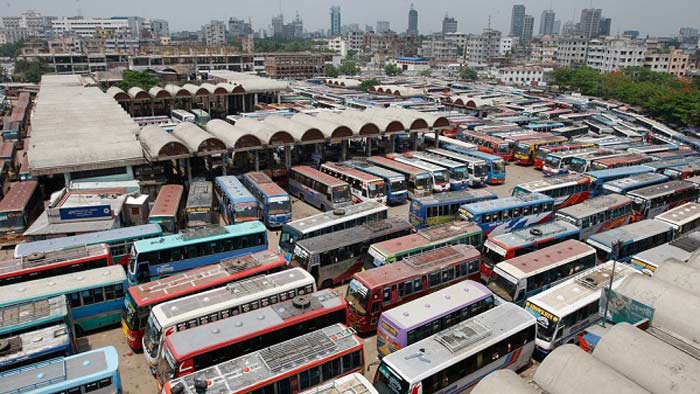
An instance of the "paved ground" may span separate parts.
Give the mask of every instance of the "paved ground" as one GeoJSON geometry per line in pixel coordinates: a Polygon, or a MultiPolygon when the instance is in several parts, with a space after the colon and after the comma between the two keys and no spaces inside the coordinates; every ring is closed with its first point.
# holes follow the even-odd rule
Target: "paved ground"
{"type": "MultiPolygon", "coordinates": [[[[121,328],[116,328],[87,336],[79,340],[80,351],[111,345],[115,346],[120,353],[120,369],[122,378],[124,393],[129,394],[155,393],[157,389],[155,381],[150,374],[142,354],[133,354],[127,345],[121,328]]],[[[508,196],[515,185],[533,180],[540,179],[542,175],[530,167],[521,167],[514,165],[509,165],[507,169],[507,180],[506,184],[488,188],[500,197],[508,196]]],[[[365,375],[371,380],[375,374],[377,357],[375,336],[364,337],[366,362],[368,366],[365,375]]],[[[293,201],[293,218],[297,219],[319,213],[316,209],[300,201],[293,201]]],[[[390,208],[390,216],[407,218],[408,212],[408,203],[404,205],[390,208]]],[[[279,237],[279,231],[269,231],[268,236],[270,248],[276,251],[279,237]]],[[[534,372],[535,365],[520,373],[524,377],[531,377],[534,372]]],[[[345,285],[337,289],[342,295],[345,291],[345,285]]]]}

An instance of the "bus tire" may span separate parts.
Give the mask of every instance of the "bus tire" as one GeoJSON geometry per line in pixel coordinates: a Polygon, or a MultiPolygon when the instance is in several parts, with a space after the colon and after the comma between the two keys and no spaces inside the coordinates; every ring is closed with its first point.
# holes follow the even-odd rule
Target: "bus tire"
{"type": "Polygon", "coordinates": [[[323,212],[327,211],[326,210],[325,205],[323,204],[320,205],[320,210],[323,212]]]}
{"type": "Polygon", "coordinates": [[[331,288],[333,285],[333,281],[331,279],[327,279],[323,281],[321,285],[321,288],[331,288]]]}
{"type": "Polygon", "coordinates": [[[76,338],[79,337],[83,337],[84,335],[84,331],[81,326],[75,325],[74,328],[76,338]]]}

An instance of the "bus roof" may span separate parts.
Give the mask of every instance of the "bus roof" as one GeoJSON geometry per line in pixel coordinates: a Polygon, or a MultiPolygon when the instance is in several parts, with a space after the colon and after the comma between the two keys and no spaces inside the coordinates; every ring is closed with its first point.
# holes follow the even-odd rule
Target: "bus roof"
{"type": "Polygon", "coordinates": [[[567,263],[571,258],[589,254],[595,254],[595,248],[577,240],[567,240],[551,246],[550,246],[498,263],[495,267],[518,279],[530,277],[547,270],[554,266],[558,266],[567,263]]]}
{"type": "Polygon", "coordinates": [[[554,203],[554,199],[542,193],[534,192],[535,193],[526,194],[518,196],[514,196],[478,202],[462,205],[462,208],[468,210],[474,215],[523,206],[527,206],[544,203],[554,203]]]}
{"type": "Polygon", "coordinates": [[[416,276],[423,275],[443,267],[449,266],[460,261],[476,259],[480,258],[480,252],[471,245],[457,244],[458,245],[447,246],[422,253],[408,257],[398,262],[364,271],[355,274],[355,277],[359,279],[371,288],[383,284],[392,283],[416,276]]]}
{"type": "Polygon", "coordinates": [[[466,280],[454,284],[442,289],[383,312],[381,317],[390,321],[392,326],[409,330],[413,328],[417,325],[425,322],[427,314],[438,316],[454,310],[467,303],[476,302],[494,294],[485,286],[480,283],[470,280],[466,280]]]}
{"type": "Polygon", "coordinates": [[[414,228],[407,220],[396,217],[391,217],[383,220],[372,222],[338,231],[298,241],[297,245],[310,253],[321,253],[361,242],[365,242],[374,238],[389,235],[401,231],[410,231],[414,228]]]}
{"type": "Polygon", "coordinates": [[[369,182],[378,181],[382,180],[377,175],[373,175],[359,170],[354,168],[333,162],[326,162],[322,165],[333,170],[344,173],[359,180],[369,182]]]}
{"type": "Polygon", "coordinates": [[[275,252],[269,250],[242,256],[229,258],[215,264],[190,270],[168,277],[129,287],[129,292],[138,305],[151,305],[189,293],[195,288],[216,282],[225,280],[233,276],[237,273],[262,267],[273,262],[283,260],[283,257],[275,252]]]}
{"type": "Polygon", "coordinates": [[[650,262],[656,265],[662,265],[666,260],[675,261],[688,262],[696,251],[700,250],[700,231],[695,231],[676,239],[672,241],[638,253],[632,256],[632,261],[636,260],[644,262],[650,262]]]}
{"type": "Polygon", "coordinates": [[[331,187],[347,185],[347,183],[339,179],[338,179],[307,166],[295,166],[290,169],[311,178],[312,179],[320,181],[327,185],[331,187]]]}
{"type": "Polygon", "coordinates": [[[415,158],[424,162],[430,163],[442,167],[449,168],[453,168],[464,167],[465,164],[428,151],[410,151],[403,153],[404,157],[415,158]]]}
{"type": "Polygon", "coordinates": [[[23,211],[38,186],[38,182],[32,180],[28,181],[11,183],[9,191],[5,195],[0,202],[0,212],[5,213],[23,211]]]}
{"type": "MultiPolygon", "coordinates": [[[[430,172],[439,171],[445,171],[446,167],[441,166],[431,163],[427,161],[412,157],[408,157],[400,154],[392,154],[393,160],[410,165],[417,168],[423,169],[430,172]]],[[[458,165],[463,166],[462,163],[458,165]]]]}
{"type": "Polygon", "coordinates": [[[56,347],[65,348],[71,340],[68,328],[65,323],[59,323],[51,326],[38,328],[34,330],[14,335],[4,340],[6,346],[0,354],[0,367],[5,368],[12,367],[18,363],[35,358],[39,358],[48,350],[56,347]]]}
{"type": "Polygon", "coordinates": [[[190,184],[187,200],[187,208],[196,207],[211,207],[213,200],[213,191],[212,183],[208,181],[195,181],[190,184]]]}
{"type": "Polygon", "coordinates": [[[109,283],[124,283],[126,280],[126,275],[122,266],[118,265],[109,266],[87,270],[74,273],[59,275],[46,278],[36,279],[31,281],[12,284],[1,287],[3,296],[0,300],[0,305],[5,306],[39,298],[44,298],[57,296],[76,291],[98,283],[102,284],[109,283]]]}
{"type": "Polygon", "coordinates": [[[653,172],[649,172],[645,173],[637,174],[622,178],[608,181],[603,184],[604,189],[619,193],[628,189],[633,189],[647,186],[648,185],[660,183],[667,181],[669,178],[665,175],[653,172]]]}
{"type": "Polygon", "coordinates": [[[620,156],[605,158],[595,161],[600,164],[608,165],[622,163],[628,163],[635,162],[643,160],[650,161],[653,159],[647,155],[639,153],[629,153],[620,156]]]}
{"type": "Polygon", "coordinates": [[[371,246],[385,255],[393,255],[401,251],[408,250],[438,242],[453,239],[464,234],[472,234],[481,232],[481,228],[477,225],[473,223],[465,221],[455,221],[457,222],[447,223],[421,229],[416,233],[376,243],[371,246]]]}
{"type": "Polygon", "coordinates": [[[383,361],[402,375],[404,379],[410,382],[419,381],[450,364],[458,361],[467,355],[473,354],[499,340],[502,335],[510,336],[514,330],[519,330],[535,324],[535,318],[521,307],[511,303],[503,303],[491,309],[420,341],[414,343],[384,357],[383,361]],[[421,357],[410,357],[420,353],[421,357]]]}
{"type": "Polygon", "coordinates": [[[233,203],[248,202],[254,202],[256,201],[252,194],[244,187],[237,177],[232,175],[230,176],[221,176],[214,178],[217,185],[233,203]]]}
{"type": "Polygon", "coordinates": [[[299,369],[312,363],[317,363],[321,359],[344,353],[363,344],[360,340],[353,335],[354,331],[341,324],[333,325],[228,361],[216,365],[170,381],[168,384],[172,387],[180,383],[184,386],[183,394],[195,394],[194,380],[204,378],[212,382],[206,390],[215,393],[234,393],[272,379],[277,376],[299,369]],[[250,372],[240,373],[245,370],[250,372]]]}
{"type": "Polygon", "coordinates": [[[274,182],[268,175],[263,172],[249,172],[243,175],[243,176],[249,179],[253,183],[264,193],[269,197],[274,196],[284,195],[288,195],[287,192],[274,182]]]}
{"type": "Polygon", "coordinates": [[[557,212],[575,218],[584,218],[596,213],[603,212],[625,204],[631,204],[632,200],[625,196],[617,194],[610,194],[608,195],[603,195],[588,199],[580,203],[557,210],[557,212]]]}
{"type": "Polygon", "coordinates": [[[4,278],[10,276],[10,274],[41,267],[64,263],[70,260],[82,259],[109,254],[109,250],[106,244],[98,244],[94,245],[87,245],[83,247],[79,247],[46,252],[36,256],[36,258],[31,259],[27,257],[16,258],[0,261],[0,278],[4,278]]]}
{"type": "Polygon", "coordinates": [[[290,299],[251,311],[216,321],[184,331],[174,333],[166,338],[170,348],[176,358],[188,358],[220,347],[256,333],[261,334],[263,330],[268,330],[282,324],[287,321],[306,315],[316,314],[322,309],[344,308],[346,303],[343,297],[331,289],[325,289],[305,296],[309,303],[308,305],[298,304],[295,299],[290,299]]]}
{"type": "Polygon", "coordinates": [[[698,186],[690,182],[682,180],[673,180],[668,182],[637,189],[629,192],[627,195],[633,198],[638,197],[650,199],[674,193],[680,190],[693,188],[697,188],[698,186]]]}
{"type": "Polygon", "coordinates": [[[550,135],[551,136],[538,137],[531,139],[524,140],[519,142],[519,144],[533,145],[534,144],[543,144],[562,143],[568,140],[566,137],[550,135]]]}
{"type": "Polygon", "coordinates": [[[533,192],[542,192],[552,190],[569,183],[582,184],[588,183],[591,180],[586,175],[573,173],[560,176],[540,179],[517,185],[516,188],[533,192]]]}
{"type": "Polygon", "coordinates": [[[234,236],[261,233],[265,234],[265,227],[260,221],[251,221],[222,227],[213,225],[211,226],[195,227],[183,230],[177,234],[168,235],[140,240],[134,242],[134,247],[137,253],[145,253],[200,243],[206,240],[211,241],[215,241],[225,239],[234,236]]]}
{"type": "Polygon", "coordinates": [[[425,150],[431,153],[450,158],[460,161],[478,165],[479,164],[486,163],[484,159],[479,158],[475,156],[471,156],[466,154],[452,151],[447,149],[437,148],[429,148],[425,150]]]}
{"type": "Polygon", "coordinates": [[[19,244],[15,247],[15,257],[19,257],[28,256],[33,253],[44,253],[50,251],[100,243],[108,243],[123,240],[129,238],[143,238],[162,235],[162,228],[157,224],[146,224],[144,225],[125,227],[109,230],[66,237],[55,238],[19,244]]]}
{"type": "Polygon", "coordinates": [[[539,241],[544,241],[567,235],[578,233],[580,230],[575,226],[569,223],[562,221],[554,221],[534,226],[513,231],[513,232],[501,234],[494,237],[489,237],[488,241],[504,248],[518,248],[534,244],[539,241]]]}
{"type": "Polygon", "coordinates": [[[43,298],[17,304],[7,305],[0,307],[0,335],[4,335],[29,323],[36,324],[41,324],[42,321],[48,320],[61,319],[68,315],[68,307],[66,297],[62,295],[59,296],[43,298]]]}
{"type": "Polygon", "coordinates": [[[429,174],[426,170],[421,169],[405,164],[380,156],[372,156],[367,158],[368,162],[369,162],[385,167],[416,176],[423,174],[429,174]]]}
{"type": "Polygon", "coordinates": [[[689,202],[677,207],[656,216],[654,219],[681,226],[693,220],[697,219],[700,212],[700,204],[696,202],[689,202]]]}
{"type": "Polygon", "coordinates": [[[413,199],[414,202],[419,202],[424,205],[435,205],[455,203],[468,203],[472,202],[497,199],[498,197],[496,194],[485,189],[465,189],[463,190],[432,194],[424,197],[413,199]]]}
{"type": "MultiPolygon", "coordinates": [[[[610,261],[584,271],[566,280],[562,283],[528,298],[526,304],[531,303],[555,316],[560,319],[600,298],[601,290],[609,286],[614,262],[610,261]]],[[[625,277],[640,272],[628,265],[619,263],[615,267],[613,282],[613,286],[617,287],[625,277]]]]}
{"type": "Polygon", "coordinates": [[[352,220],[360,215],[385,211],[389,209],[385,205],[375,201],[368,201],[342,208],[295,220],[284,225],[293,228],[303,233],[310,232],[325,226],[329,223],[338,222],[343,222],[352,220]]]}
{"type": "Polygon", "coordinates": [[[684,158],[665,159],[648,162],[641,165],[652,168],[655,171],[666,168],[682,166],[688,163],[693,161],[697,161],[699,159],[696,157],[682,157],[684,158]]]}
{"type": "Polygon", "coordinates": [[[302,392],[300,394],[378,394],[377,390],[374,387],[361,373],[354,373],[349,375],[343,376],[332,381],[324,383],[318,386],[302,392]]]}
{"type": "Polygon", "coordinates": [[[651,172],[652,169],[643,165],[636,165],[638,166],[621,167],[609,169],[589,171],[585,173],[588,176],[594,178],[602,178],[618,176],[633,175],[642,173],[651,172]]]}
{"type": "Polygon", "coordinates": [[[623,242],[623,244],[639,240],[655,234],[660,234],[672,230],[672,227],[668,224],[651,219],[646,219],[641,221],[636,222],[595,234],[590,236],[588,240],[596,242],[609,248],[618,240],[623,242]]]}
{"type": "Polygon", "coordinates": [[[163,185],[161,188],[149,215],[149,217],[168,216],[175,216],[178,212],[184,189],[183,185],[163,185]]]}
{"type": "Polygon", "coordinates": [[[549,153],[548,152],[548,156],[559,158],[565,158],[579,156],[589,153],[595,152],[599,150],[598,148],[582,148],[584,149],[571,150],[557,151],[549,153]]]}
{"type": "Polygon", "coordinates": [[[379,166],[373,165],[365,161],[359,160],[349,160],[342,163],[347,166],[356,168],[362,171],[375,175],[389,179],[394,178],[398,178],[405,179],[404,175],[402,174],[379,166]]]}

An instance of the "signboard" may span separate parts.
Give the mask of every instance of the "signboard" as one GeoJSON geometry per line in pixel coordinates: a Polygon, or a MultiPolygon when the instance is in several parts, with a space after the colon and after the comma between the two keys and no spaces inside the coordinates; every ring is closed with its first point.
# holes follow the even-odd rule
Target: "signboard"
{"type": "Polygon", "coordinates": [[[614,290],[603,291],[601,298],[601,305],[600,310],[604,312],[606,303],[608,303],[608,312],[605,318],[615,324],[625,322],[635,324],[645,319],[652,321],[654,312],[654,308],[615,292],[614,290]]]}
{"type": "Polygon", "coordinates": [[[59,214],[60,220],[80,220],[102,218],[111,218],[112,214],[111,205],[96,205],[94,206],[88,206],[64,208],[59,208],[59,214]]]}

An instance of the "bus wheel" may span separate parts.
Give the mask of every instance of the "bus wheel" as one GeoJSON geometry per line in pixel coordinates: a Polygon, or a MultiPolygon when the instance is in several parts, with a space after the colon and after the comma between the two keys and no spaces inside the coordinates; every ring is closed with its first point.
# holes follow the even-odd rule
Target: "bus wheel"
{"type": "Polygon", "coordinates": [[[75,327],[74,325],[75,335],[77,337],[83,337],[84,335],[84,331],[82,328],[82,327],[76,325],[75,327]]]}
{"type": "Polygon", "coordinates": [[[326,210],[325,205],[323,204],[320,205],[320,210],[323,212],[327,211],[326,210]]]}
{"type": "Polygon", "coordinates": [[[333,283],[331,279],[326,279],[328,280],[323,281],[321,287],[324,288],[331,288],[333,285],[333,283]]]}

